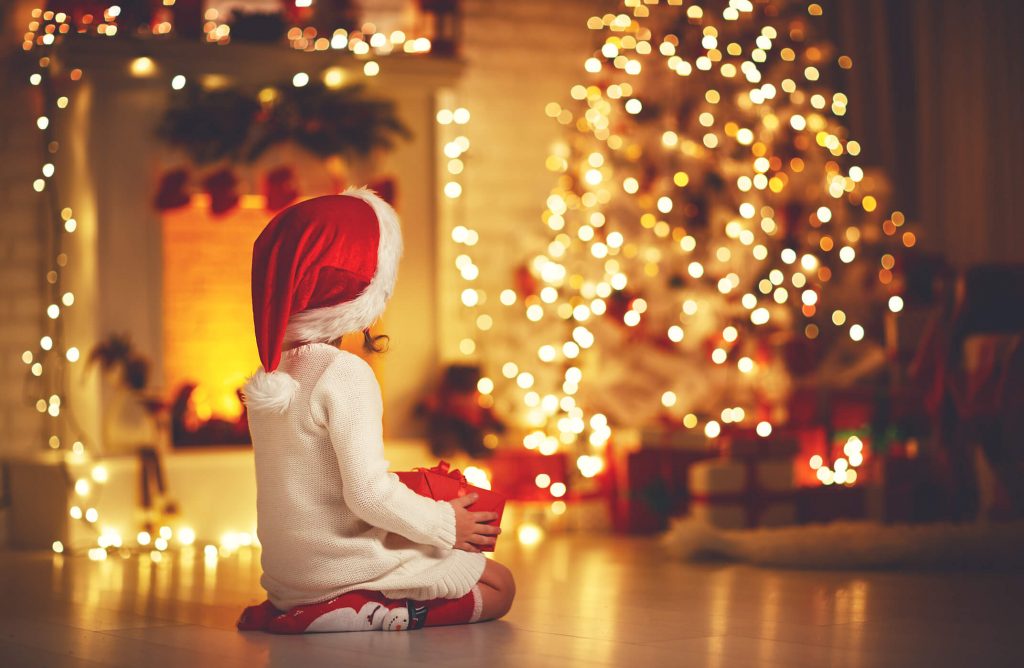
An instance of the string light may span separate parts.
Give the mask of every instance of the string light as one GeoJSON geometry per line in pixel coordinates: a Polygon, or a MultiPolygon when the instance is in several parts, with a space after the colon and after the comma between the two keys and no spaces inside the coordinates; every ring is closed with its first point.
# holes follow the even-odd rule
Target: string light
{"type": "MultiPolygon", "coordinates": [[[[72,261],[66,249],[65,235],[77,234],[83,221],[75,217],[71,208],[61,204],[57,198],[55,157],[48,157],[40,168],[41,177],[33,180],[30,187],[48,199],[57,229],[51,250],[53,265],[46,270],[45,283],[51,297],[45,309],[46,326],[36,351],[28,350],[20,354],[30,377],[41,383],[31,385],[40,393],[33,405],[38,412],[49,416],[52,434],[47,441],[48,449],[65,450],[66,467],[89,466],[90,452],[66,401],[67,365],[81,361],[81,349],[69,341],[65,328],[66,314],[77,302],[74,292],[66,289],[65,269],[72,261]]],[[[82,68],[51,69],[52,59],[48,50],[66,37],[85,35],[118,36],[121,7],[112,3],[98,16],[89,16],[76,25],[66,13],[34,9],[22,45],[23,51],[43,50],[38,62],[39,70],[27,74],[27,85],[51,90],[56,85],[52,80],[65,77],[72,83],[83,80],[82,68]]],[[[362,71],[367,78],[379,75],[381,65],[376,58],[397,51],[407,54],[428,54],[432,47],[429,39],[395,31],[386,36],[367,24],[359,34],[336,29],[329,37],[318,36],[315,29],[292,27],[287,34],[291,47],[302,50],[347,49],[358,57],[373,55],[375,59],[363,62],[362,71]]],[[[34,118],[34,126],[41,134],[49,156],[56,155],[60,147],[53,137],[61,112],[72,104],[74,93],[64,94],[64,83],[60,95],[44,95],[44,100],[52,100],[52,105],[34,118]]],[[[99,464],[92,466],[89,477],[72,476],[74,490],[79,497],[97,498],[98,490],[110,477],[106,468],[99,464]]],[[[219,11],[211,7],[204,12],[206,41],[222,46],[230,43],[230,26],[222,21],[219,11]]],[[[160,64],[151,56],[139,56],[128,61],[125,72],[135,78],[156,77],[161,73],[160,64]]],[[[120,536],[108,529],[99,533],[97,546],[86,550],[90,560],[106,559],[107,549],[121,548],[120,536]]],[[[145,530],[137,535],[139,548],[155,543],[151,558],[157,562],[171,537],[160,534],[155,541],[145,530]]],[[[71,517],[94,526],[100,518],[97,508],[72,505],[68,511],[71,517]]],[[[170,15],[157,10],[150,28],[153,35],[166,35],[174,30],[170,15]]],[[[344,81],[348,72],[334,66],[323,71],[325,85],[338,88],[344,81]]],[[[190,83],[184,74],[175,74],[167,80],[172,90],[180,91],[190,83]]],[[[461,106],[453,111],[453,119],[460,127],[469,123],[469,111],[461,106]]],[[[195,543],[195,531],[183,529],[177,537],[183,546],[195,543]]],[[[310,73],[296,72],[291,81],[297,87],[309,85],[310,73]]],[[[468,139],[459,136],[455,145],[460,155],[468,150],[468,139]]],[[[61,541],[53,541],[52,551],[62,554],[70,548],[61,541]]],[[[476,244],[479,235],[474,231],[463,240],[468,247],[476,244]]],[[[255,544],[251,534],[238,534],[246,546],[255,544]]],[[[453,163],[452,173],[460,173],[453,163]]]]}

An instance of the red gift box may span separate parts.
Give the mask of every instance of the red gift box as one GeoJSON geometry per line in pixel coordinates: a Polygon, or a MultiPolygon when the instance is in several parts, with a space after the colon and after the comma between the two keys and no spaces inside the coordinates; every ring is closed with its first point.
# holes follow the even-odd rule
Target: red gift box
{"type": "Polygon", "coordinates": [[[610,450],[609,472],[612,487],[610,497],[613,527],[616,531],[631,533],[653,533],[663,531],[668,527],[670,517],[683,514],[688,510],[689,495],[688,488],[688,472],[691,465],[716,455],[706,449],[702,451],[662,447],[647,447],[632,451],[617,447],[612,443],[610,450]]]}
{"type": "MultiPolygon", "coordinates": [[[[397,475],[402,482],[413,491],[423,496],[437,500],[447,501],[464,496],[472,491],[478,495],[478,499],[469,508],[475,512],[494,512],[498,514],[498,519],[487,524],[500,525],[506,500],[504,496],[495,492],[470,485],[458,469],[450,469],[449,463],[443,460],[433,467],[420,467],[412,471],[398,472],[397,475]]],[[[483,551],[493,551],[493,545],[479,548],[483,551]]]]}
{"type": "Polygon", "coordinates": [[[544,455],[520,448],[499,448],[492,456],[487,465],[491,472],[494,486],[499,487],[508,497],[517,501],[553,501],[549,486],[545,488],[538,487],[536,480],[538,475],[543,474],[547,475],[552,483],[569,483],[568,459],[565,453],[557,453],[550,455],[544,455]]]}

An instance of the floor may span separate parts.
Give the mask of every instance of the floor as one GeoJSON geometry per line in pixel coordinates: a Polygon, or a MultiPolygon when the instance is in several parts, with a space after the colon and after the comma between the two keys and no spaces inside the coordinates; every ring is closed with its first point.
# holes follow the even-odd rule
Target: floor
{"type": "Polygon", "coordinates": [[[258,598],[258,553],[247,548],[230,557],[208,560],[201,553],[168,555],[155,564],[148,557],[112,558],[99,562],[50,554],[0,553],[0,591],[6,604],[0,608],[0,666],[190,666],[375,666],[513,667],[622,666],[645,668],[664,666],[863,666],[868,667],[1021,666],[1024,649],[1024,575],[1007,573],[871,573],[776,571],[731,564],[683,564],[666,559],[652,539],[575,535],[549,536],[532,547],[506,540],[495,556],[514,569],[520,591],[512,612],[504,620],[467,627],[438,628],[406,633],[366,633],[279,637],[235,632],[232,624],[242,606],[258,598]]]}

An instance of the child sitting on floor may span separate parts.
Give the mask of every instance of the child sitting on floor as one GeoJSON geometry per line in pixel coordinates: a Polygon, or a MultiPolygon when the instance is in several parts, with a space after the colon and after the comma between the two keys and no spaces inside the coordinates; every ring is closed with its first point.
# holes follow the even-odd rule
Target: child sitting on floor
{"type": "Polygon", "coordinates": [[[316,198],[289,207],[271,220],[254,245],[252,272],[253,309],[257,344],[263,366],[244,387],[256,465],[258,529],[267,602],[245,609],[237,628],[284,633],[409,629],[496,619],[508,612],[515,592],[510,570],[480,553],[479,547],[493,545],[500,528],[487,524],[498,516],[467,509],[477,498],[472,494],[447,503],[416,495],[387,470],[381,432],[382,404],[379,386],[368,363],[336,346],[342,335],[363,332],[367,348],[377,348],[367,329],[381,316],[395,283],[403,243],[397,215],[389,205],[368,189],[351,189],[343,194],[316,198]]]}

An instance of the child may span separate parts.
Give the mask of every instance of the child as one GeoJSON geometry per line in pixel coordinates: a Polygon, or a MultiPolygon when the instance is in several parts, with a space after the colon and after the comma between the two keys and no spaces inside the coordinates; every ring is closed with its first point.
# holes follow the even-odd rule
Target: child
{"type": "Polygon", "coordinates": [[[369,630],[401,630],[495,619],[508,612],[515,590],[509,569],[483,556],[478,547],[492,545],[501,529],[487,524],[496,514],[467,510],[476,498],[473,494],[448,503],[416,495],[386,470],[381,433],[382,405],[378,383],[366,361],[335,346],[342,335],[363,332],[368,347],[374,346],[367,329],[380,317],[393,290],[403,246],[396,212],[372,191],[352,188],[343,194],[317,198],[288,207],[270,222],[255,243],[252,270],[253,311],[258,349],[263,366],[244,387],[256,464],[258,533],[262,548],[262,585],[269,594],[265,603],[247,608],[238,621],[238,629],[291,633],[369,630]]]}

